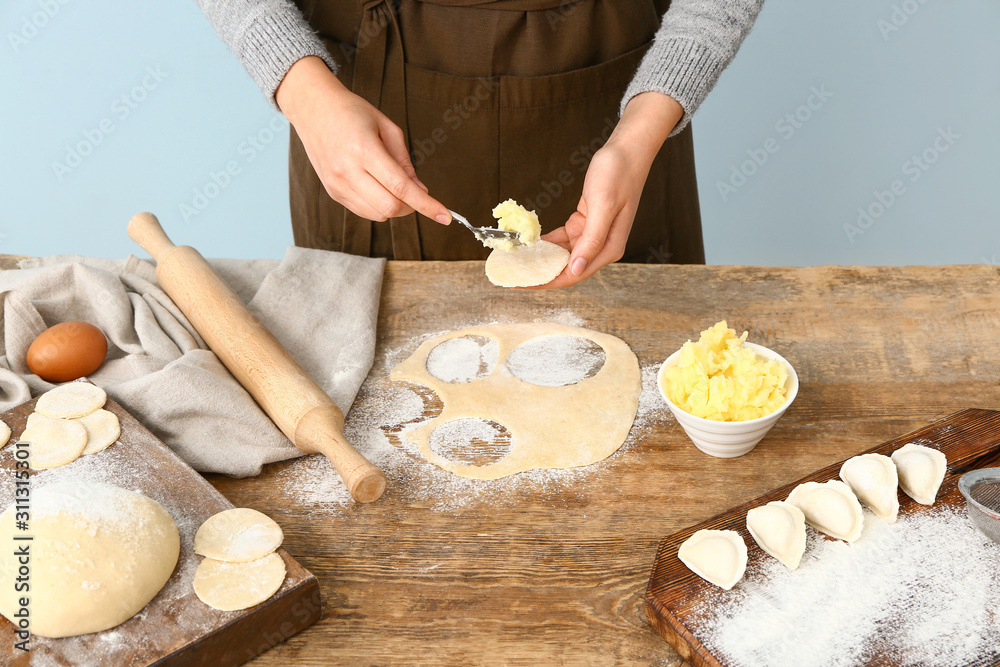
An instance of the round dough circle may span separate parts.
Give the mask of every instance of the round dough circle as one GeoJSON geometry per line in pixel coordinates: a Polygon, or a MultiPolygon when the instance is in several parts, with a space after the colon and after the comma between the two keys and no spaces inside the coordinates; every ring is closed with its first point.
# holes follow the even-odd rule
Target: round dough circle
{"type": "Polygon", "coordinates": [[[103,407],[107,398],[103,389],[87,382],[71,382],[59,386],[43,394],[39,397],[35,407],[35,411],[47,417],[60,418],[73,418],[85,416],[103,407]]]}
{"type": "Polygon", "coordinates": [[[120,435],[120,421],[116,415],[104,409],[99,409],[94,412],[78,420],[86,429],[88,436],[88,441],[82,455],[86,455],[99,452],[116,442],[120,435]]]}
{"type": "Polygon", "coordinates": [[[195,537],[195,552],[212,559],[231,563],[254,561],[274,552],[282,543],[283,535],[281,528],[274,520],[259,511],[248,508],[235,508],[217,513],[205,521],[198,530],[195,537]]]}
{"type": "Polygon", "coordinates": [[[26,427],[19,440],[30,443],[28,463],[32,469],[46,469],[58,467],[73,462],[82,454],[88,442],[87,431],[83,424],[76,420],[56,419],[43,417],[33,420],[31,426],[26,427]]]}
{"type": "Polygon", "coordinates": [[[247,562],[229,563],[207,558],[198,567],[195,574],[193,587],[197,595],[205,604],[223,611],[234,611],[254,606],[270,598],[281,586],[285,578],[286,568],[283,559],[276,553],[272,553],[262,558],[247,562]]]}
{"type": "Polygon", "coordinates": [[[10,439],[11,435],[11,430],[7,424],[0,420],[0,447],[3,447],[7,445],[10,439]]]}
{"type": "MultiPolygon", "coordinates": [[[[171,576],[179,555],[179,535],[174,521],[161,505],[147,497],[119,487],[96,482],[75,481],[53,484],[35,489],[31,499],[31,556],[30,631],[36,635],[53,638],[75,636],[109,629],[127,620],[142,609],[160,590],[171,576]]],[[[25,535],[15,526],[15,506],[10,506],[0,517],[0,614],[13,621],[19,608],[18,597],[26,594],[15,592],[14,581],[19,568],[15,548],[25,543],[12,538],[25,535]]]]}
{"type": "Polygon", "coordinates": [[[570,253],[560,246],[546,241],[538,241],[534,246],[520,247],[516,251],[493,250],[486,261],[485,269],[488,279],[495,285],[503,287],[527,287],[547,284],[560,274],[569,261],[570,253]]]}

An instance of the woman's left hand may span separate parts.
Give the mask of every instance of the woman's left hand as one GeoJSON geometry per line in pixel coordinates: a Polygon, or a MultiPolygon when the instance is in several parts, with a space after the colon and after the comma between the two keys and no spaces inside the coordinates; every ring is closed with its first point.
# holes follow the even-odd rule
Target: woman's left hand
{"type": "Polygon", "coordinates": [[[683,115],[683,108],[672,98],[657,91],[638,94],[630,100],[613,133],[604,146],[594,154],[587,171],[579,204],[564,226],[550,232],[541,238],[565,248],[571,252],[569,263],[561,274],[540,289],[568,287],[586,279],[604,266],[623,257],[643,187],[651,165],[664,140],[683,115]]]}

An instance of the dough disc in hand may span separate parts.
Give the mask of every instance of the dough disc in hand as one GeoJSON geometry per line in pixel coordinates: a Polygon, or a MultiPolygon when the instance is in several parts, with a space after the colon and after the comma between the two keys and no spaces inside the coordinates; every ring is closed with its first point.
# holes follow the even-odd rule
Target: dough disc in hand
{"type": "Polygon", "coordinates": [[[83,453],[88,441],[87,430],[80,421],[41,417],[34,420],[21,435],[20,440],[30,444],[28,461],[32,469],[48,469],[68,464],[75,460],[83,453]]]}
{"type": "Polygon", "coordinates": [[[71,382],[59,386],[43,394],[39,397],[35,407],[35,411],[45,416],[55,418],[75,418],[85,416],[103,407],[106,401],[106,394],[103,389],[87,382],[71,382]]]}
{"type": "Polygon", "coordinates": [[[197,568],[194,579],[194,589],[197,595],[205,604],[223,611],[232,611],[244,609],[258,604],[270,598],[282,585],[286,572],[284,561],[278,553],[272,553],[262,558],[247,562],[229,563],[207,558],[197,568]]]}
{"type": "Polygon", "coordinates": [[[485,269],[487,277],[495,285],[503,287],[527,287],[547,284],[560,274],[569,261],[570,253],[560,246],[546,241],[538,241],[535,245],[528,247],[520,247],[515,251],[494,250],[487,259],[485,269]]]}
{"type": "Polygon", "coordinates": [[[248,508],[235,508],[215,514],[204,522],[198,530],[195,537],[195,552],[212,559],[228,562],[246,562],[259,559],[275,551],[282,544],[283,536],[281,528],[274,520],[259,511],[248,508]]]}

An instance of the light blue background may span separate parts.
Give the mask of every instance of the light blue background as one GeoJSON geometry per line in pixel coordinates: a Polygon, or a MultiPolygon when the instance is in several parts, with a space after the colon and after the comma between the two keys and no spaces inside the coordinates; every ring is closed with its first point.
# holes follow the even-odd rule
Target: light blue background
{"type": "MultiPolygon", "coordinates": [[[[695,118],[696,158],[709,263],[780,265],[997,263],[1000,259],[1000,205],[997,198],[1000,94],[1000,6],[994,0],[801,2],[770,0],[742,51],[695,118]],[[887,191],[898,178],[902,194],[857,235],[844,228],[856,224],[859,206],[878,212],[876,191],[887,191]],[[904,163],[927,150],[937,160],[914,182],[904,163]],[[724,197],[718,185],[730,180],[734,169],[752,174],[724,197]],[[814,87],[833,93],[825,102],[803,110],[814,87]],[[944,153],[933,148],[938,132],[950,128],[954,138],[944,153]],[[805,119],[791,136],[780,120],[797,112],[805,119]],[[745,162],[766,145],[773,149],[761,167],[745,162]]],[[[117,258],[139,250],[124,234],[129,216],[144,209],[156,212],[174,240],[216,257],[280,257],[292,240],[287,207],[287,123],[271,109],[192,2],[9,0],[0,6],[0,71],[2,147],[0,173],[0,252],[37,255],[71,253],[117,258]],[[66,163],[68,147],[96,143],[71,171],[56,174],[55,163],[66,163]],[[211,176],[233,162],[239,173],[215,188],[211,176]],[[185,217],[182,204],[199,212],[185,217]]]]}

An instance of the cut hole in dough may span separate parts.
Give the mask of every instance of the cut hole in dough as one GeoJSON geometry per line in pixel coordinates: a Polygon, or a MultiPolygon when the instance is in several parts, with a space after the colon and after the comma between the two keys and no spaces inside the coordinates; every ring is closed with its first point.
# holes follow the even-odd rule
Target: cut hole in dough
{"type": "Polygon", "coordinates": [[[466,418],[446,422],[433,431],[430,438],[430,448],[437,454],[448,460],[471,466],[482,466],[495,463],[507,457],[511,450],[510,432],[503,426],[488,420],[473,418],[466,418]]]}
{"type": "Polygon", "coordinates": [[[283,560],[279,554],[272,553],[262,558],[248,562],[232,563],[224,562],[208,558],[204,559],[196,570],[193,586],[198,597],[207,605],[223,611],[234,611],[254,606],[268,599],[282,586],[286,573],[286,568],[283,560]]]}
{"type": "Polygon", "coordinates": [[[488,376],[493,372],[497,361],[499,346],[495,339],[479,336],[465,336],[445,341],[432,349],[426,360],[426,366],[429,373],[442,381],[450,383],[465,383],[488,376]]]}
{"type": "Polygon", "coordinates": [[[56,419],[43,416],[34,420],[32,424],[25,429],[20,438],[21,441],[29,443],[28,454],[29,465],[33,469],[47,469],[63,466],[75,460],[83,453],[88,441],[87,431],[83,424],[76,420],[56,419]]]}
{"type": "Polygon", "coordinates": [[[485,269],[488,279],[495,285],[503,287],[527,287],[547,284],[560,274],[569,261],[570,253],[560,246],[540,239],[537,244],[529,247],[522,246],[513,251],[493,250],[486,261],[485,269]]]}
{"type": "Polygon", "coordinates": [[[45,416],[55,418],[75,418],[85,416],[103,407],[106,401],[106,394],[103,389],[87,382],[71,382],[59,386],[41,395],[38,399],[35,407],[35,411],[45,416]]]}
{"type": "Polygon", "coordinates": [[[180,543],[178,531],[172,518],[159,503],[143,495],[112,485],[78,479],[40,487],[31,495],[31,542],[13,541],[25,533],[16,527],[14,504],[0,516],[0,613],[16,623],[20,596],[30,595],[30,633],[52,638],[68,637],[106,630],[126,621],[141,610],[160,590],[170,577],[178,560],[180,543]],[[30,544],[30,594],[15,591],[15,580],[19,567],[15,545],[30,544]]]}
{"type": "Polygon", "coordinates": [[[557,387],[575,384],[596,375],[604,365],[606,358],[605,350],[594,341],[576,336],[559,335],[538,337],[517,346],[508,356],[506,366],[515,377],[531,384],[549,387],[557,387]]]}
{"type": "Polygon", "coordinates": [[[212,559],[228,562],[246,562],[259,559],[275,551],[282,544],[283,536],[281,528],[274,520],[259,511],[249,508],[235,508],[215,514],[205,521],[198,530],[195,537],[195,552],[212,559]]]}

